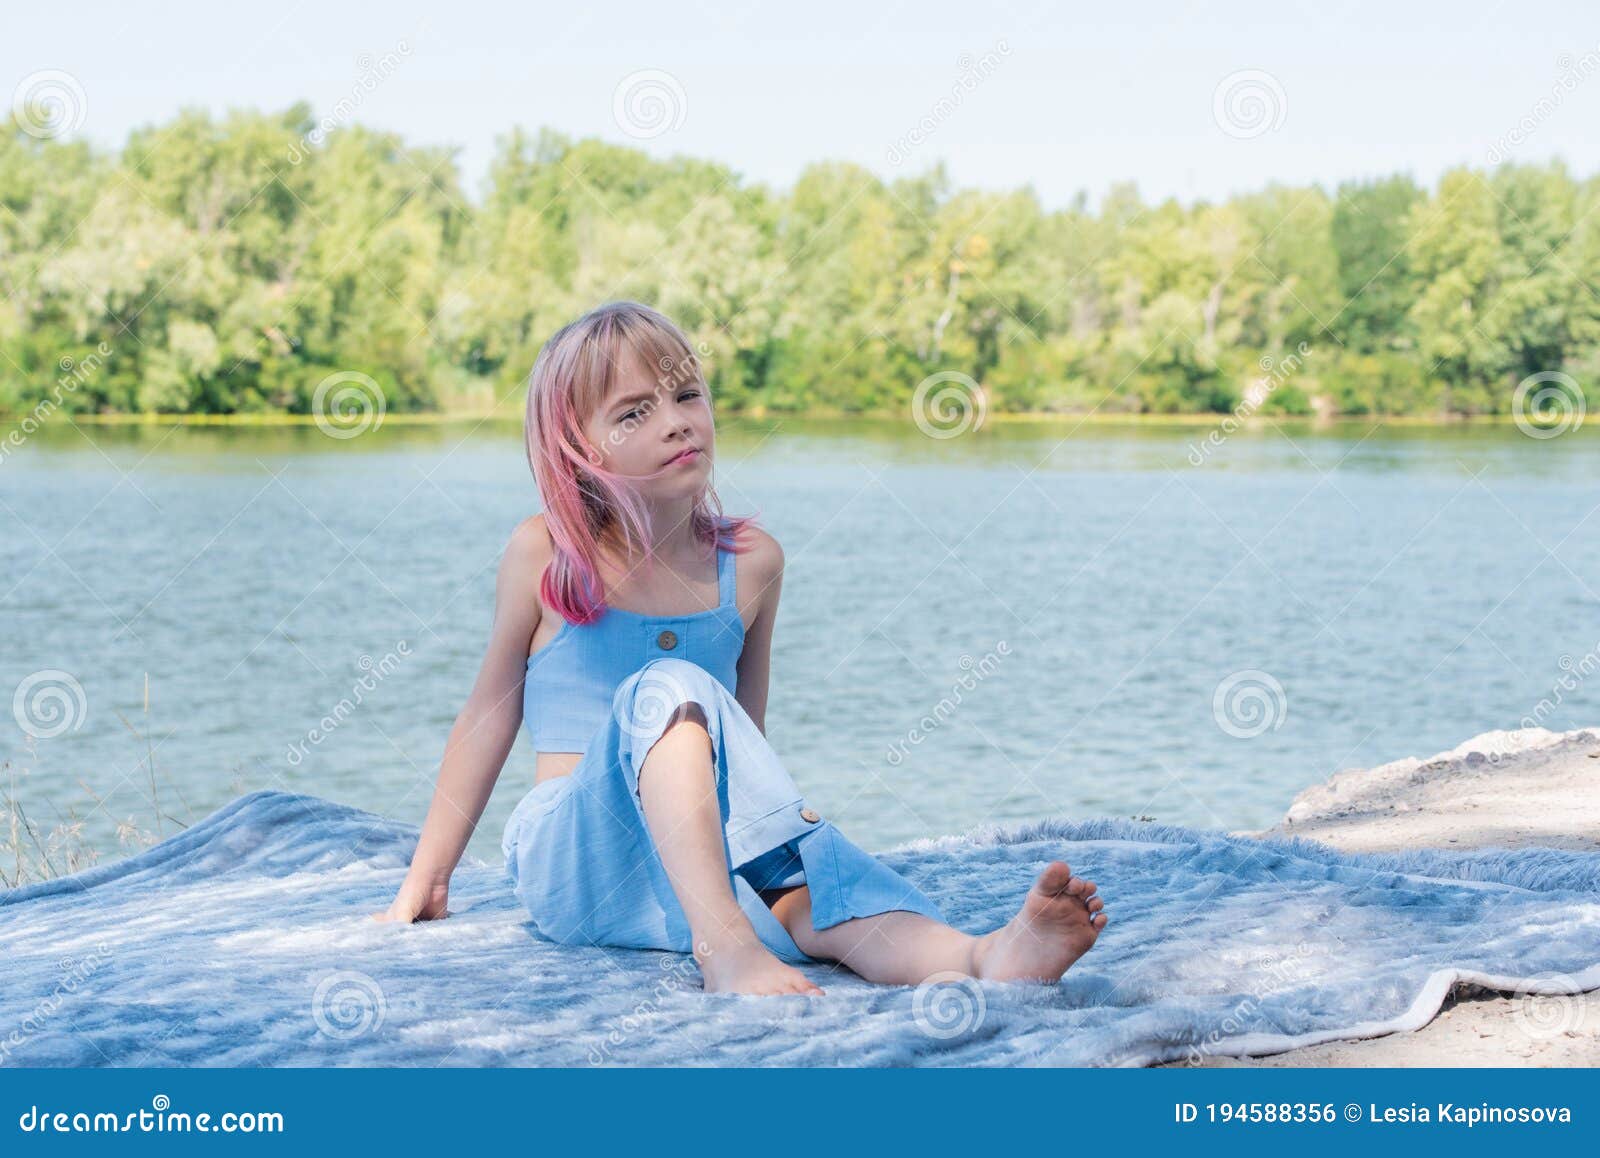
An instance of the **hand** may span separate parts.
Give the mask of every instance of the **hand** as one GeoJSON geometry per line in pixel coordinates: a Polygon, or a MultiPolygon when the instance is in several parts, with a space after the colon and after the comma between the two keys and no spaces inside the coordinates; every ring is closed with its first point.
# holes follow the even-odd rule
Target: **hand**
{"type": "Polygon", "coordinates": [[[447,905],[448,880],[414,878],[408,875],[397,894],[389,909],[385,912],[372,914],[374,920],[408,923],[420,920],[435,920],[449,916],[447,905]]]}

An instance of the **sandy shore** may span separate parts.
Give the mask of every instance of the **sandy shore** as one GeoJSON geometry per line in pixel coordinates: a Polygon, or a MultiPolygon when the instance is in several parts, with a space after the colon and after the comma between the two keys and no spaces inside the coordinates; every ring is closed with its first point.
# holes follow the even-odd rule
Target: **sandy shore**
{"type": "MultiPolygon", "coordinates": [[[[1488,732],[1428,758],[1407,758],[1367,770],[1345,770],[1297,795],[1282,820],[1271,829],[1238,835],[1303,837],[1352,851],[1380,851],[1432,847],[1444,849],[1545,846],[1600,852],[1600,728],[1554,733],[1541,729],[1488,732]]],[[[1420,1030],[1361,1041],[1334,1042],[1259,1058],[1211,1058],[1201,1064],[1216,1066],[1600,1066],[1600,990],[1568,997],[1520,999],[1462,986],[1447,999],[1439,1015],[1420,1030]],[[1561,1003],[1540,1012],[1520,1007],[1526,1001],[1561,1003]],[[1529,1024],[1558,1027],[1535,1036],[1523,1028],[1529,1024]]]]}

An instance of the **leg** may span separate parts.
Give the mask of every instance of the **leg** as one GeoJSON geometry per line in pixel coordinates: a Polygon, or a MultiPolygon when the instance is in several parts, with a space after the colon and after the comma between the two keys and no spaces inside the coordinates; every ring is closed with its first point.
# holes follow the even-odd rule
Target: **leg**
{"type": "Polygon", "coordinates": [[[675,711],[673,720],[649,751],[640,769],[639,792],[646,823],[675,895],[689,923],[706,990],[763,994],[823,992],[798,970],[782,962],[765,947],[733,895],[717,794],[711,742],[700,705],[686,702],[675,711]]]}
{"type": "Polygon", "coordinates": [[[849,920],[820,931],[812,928],[809,890],[803,886],[786,891],[771,907],[797,944],[808,955],[839,961],[870,982],[917,985],[938,972],[952,972],[992,980],[1056,980],[1091,947],[1108,920],[1093,882],[1072,875],[1067,864],[1052,861],[1037,879],[1018,914],[1004,927],[982,936],[968,935],[919,913],[895,911],[849,920]]]}

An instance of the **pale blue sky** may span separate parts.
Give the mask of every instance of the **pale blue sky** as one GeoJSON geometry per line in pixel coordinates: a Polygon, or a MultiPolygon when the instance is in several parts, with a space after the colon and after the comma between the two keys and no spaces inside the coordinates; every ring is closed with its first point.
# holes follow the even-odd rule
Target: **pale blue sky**
{"type": "Polygon", "coordinates": [[[750,179],[785,188],[808,161],[851,159],[887,177],[945,160],[956,185],[1033,189],[1053,208],[1085,189],[1095,203],[1114,180],[1135,180],[1145,198],[1214,199],[1279,180],[1299,184],[1407,171],[1427,185],[1455,163],[1486,167],[1497,140],[1514,161],[1563,157],[1578,176],[1594,173],[1600,106],[1600,8],[1551,0],[1433,4],[1284,0],[1216,5],[1053,4],[1022,0],[952,3],[763,5],[707,3],[502,4],[472,1],[341,4],[325,0],[286,0],[271,6],[184,2],[149,7],[80,0],[10,9],[0,50],[0,99],[41,70],[65,70],[81,85],[85,112],[76,136],[119,147],[131,127],[167,119],[182,106],[280,108],[304,97],[323,115],[359,88],[363,61],[395,53],[399,67],[362,99],[353,119],[429,144],[457,144],[468,191],[475,199],[497,135],[517,124],[719,160],[750,179]],[[645,139],[624,133],[613,110],[619,83],[642,70],[662,70],[682,97],[677,125],[645,139]],[[1276,127],[1257,132],[1246,122],[1225,133],[1213,112],[1219,83],[1249,69],[1271,75],[1249,79],[1281,113],[1276,127]],[[934,111],[959,85],[962,54],[975,61],[989,52],[997,65],[946,117],[934,111]],[[934,129],[896,166],[888,154],[926,116],[934,129]],[[1516,144],[1506,138],[1522,121],[1532,129],[1516,144]],[[1563,64],[1577,83],[1561,88],[1563,64]],[[1555,93],[1554,111],[1534,111],[1555,93]]]}

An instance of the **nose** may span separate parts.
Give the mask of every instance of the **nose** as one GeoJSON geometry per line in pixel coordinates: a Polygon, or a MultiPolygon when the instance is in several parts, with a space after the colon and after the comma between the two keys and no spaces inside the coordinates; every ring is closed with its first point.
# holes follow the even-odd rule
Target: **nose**
{"type": "Polygon", "coordinates": [[[688,411],[675,403],[676,408],[672,415],[672,427],[680,436],[687,437],[693,432],[693,424],[688,411]]]}

